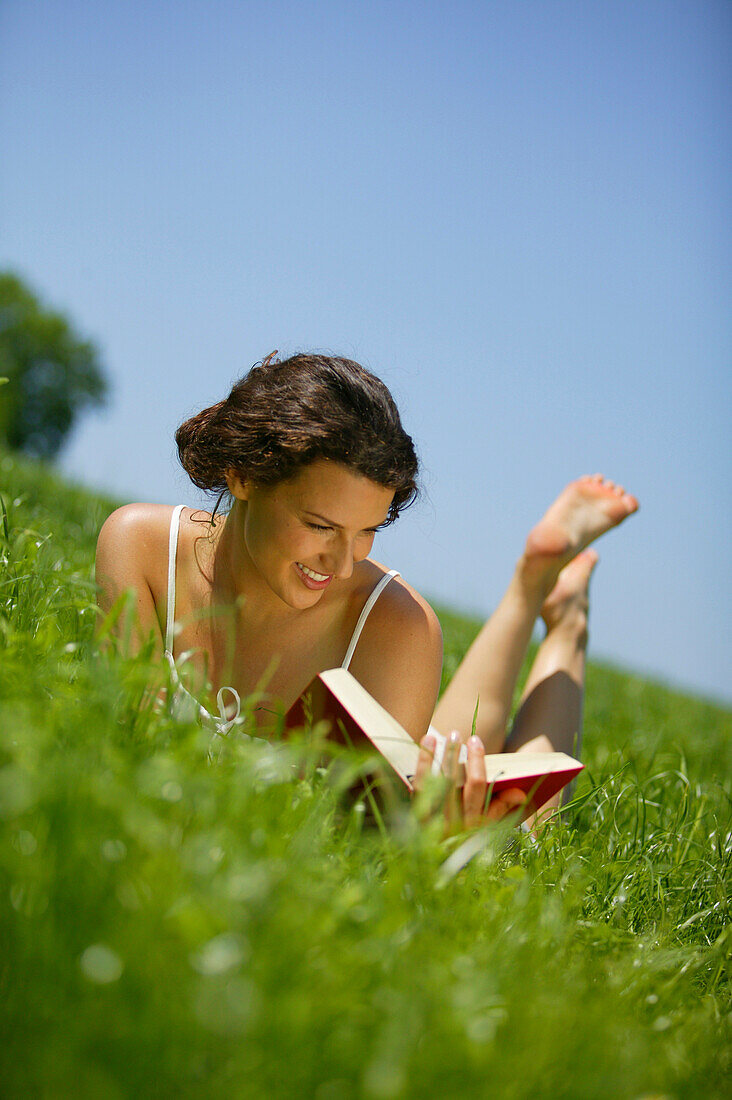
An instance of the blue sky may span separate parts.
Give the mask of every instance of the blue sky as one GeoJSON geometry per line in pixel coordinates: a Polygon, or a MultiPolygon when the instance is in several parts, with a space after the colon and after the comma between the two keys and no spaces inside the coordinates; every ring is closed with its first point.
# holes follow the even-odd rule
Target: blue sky
{"type": "Polygon", "coordinates": [[[61,461],[68,475],[129,500],[200,501],[176,465],[172,436],[179,421],[225,395],[232,381],[271,350],[323,349],[357,358],[390,384],[423,459],[423,501],[381,538],[376,553],[427,594],[461,609],[486,613],[499,599],[528,529],[570,477],[600,469],[639,495],[642,512],[597,545],[602,559],[593,582],[592,653],[703,693],[732,700],[730,445],[730,56],[732,4],[692,0],[359,3],[198,0],[170,3],[3,0],[0,17],[0,265],[13,268],[99,342],[113,390],[109,408],[82,421],[61,461]]]}

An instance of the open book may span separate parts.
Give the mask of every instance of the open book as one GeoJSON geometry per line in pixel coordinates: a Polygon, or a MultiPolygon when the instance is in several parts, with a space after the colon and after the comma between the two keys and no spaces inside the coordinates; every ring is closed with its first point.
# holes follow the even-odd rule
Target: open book
{"type": "MultiPolygon", "coordinates": [[[[285,730],[305,727],[322,720],[330,723],[330,737],[358,748],[374,747],[391,766],[410,792],[414,790],[413,784],[420,747],[403,728],[362,686],[345,668],[335,668],[319,674],[290,709],[285,718],[285,730]]],[[[528,802],[533,809],[538,809],[575,777],[584,768],[581,763],[565,753],[514,753],[486,754],[485,759],[487,776],[492,796],[507,788],[519,788],[526,793],[528,802]]],[[[436,732],[437,744],[432,770],[439,773],[447,739],[436,732]]],[[[464,766],[468,752],[463,745],[459,761],[464,766]]],[[[460,767],[459,786],[464,780],[464,767],[460,767]]]]}

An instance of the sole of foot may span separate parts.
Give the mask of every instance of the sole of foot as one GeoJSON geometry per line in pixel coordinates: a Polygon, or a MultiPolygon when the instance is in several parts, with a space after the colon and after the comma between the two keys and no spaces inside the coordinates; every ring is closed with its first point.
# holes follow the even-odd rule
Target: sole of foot
{"type": "Polygon", "coordinates": [[[579,478],[568,485],[528,536],[525,553],[527,559],[551,559],[561,568],[603,533],[621,523],[638,509],[638,500],[620,486],[598,474],[579,478]]]}

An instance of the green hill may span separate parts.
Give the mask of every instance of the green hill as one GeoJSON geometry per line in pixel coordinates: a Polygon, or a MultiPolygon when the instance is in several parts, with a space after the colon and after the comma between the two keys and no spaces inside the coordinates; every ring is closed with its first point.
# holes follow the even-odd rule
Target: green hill
{"type": "MultiPolygon", "coordinates": [[[[360,763],[338,758],[328,770],[304,765],[294,777],[295,750],[278,744],[264,750],[229,737],[213,755],[207,735],[147,706],[145,687],[166,677],[164,664],[151,652],[133,660],[99,652],[94,641],[93,550],[99,526],[114,504],[66,484],[46,468],[0,453],[0,490],[5,506],[0,535],[0,1003],[3,1095],[56,1097],[199,1096],[344,1098],[459,1097],[723,1097],[730,1087],[729,921],[731,713],[602,665],[590,665],[585,716],[585,763],[575,802],[534,844],[506,829],[486,833],[480,853],[455,874],[444,863],[462,839],[445,841],[402,808],[383,831],[364,825],[364,813],[338,798],[360,763]]],[[[478,625],[442,611],[448,672],[469,643],[478,625]]]]}

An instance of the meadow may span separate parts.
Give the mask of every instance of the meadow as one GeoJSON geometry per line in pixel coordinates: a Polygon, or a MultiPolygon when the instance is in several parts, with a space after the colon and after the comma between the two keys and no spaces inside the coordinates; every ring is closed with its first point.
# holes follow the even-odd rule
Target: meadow
{"type": "MultiPolygon", "coordinates": [[[[368,824],[362,805],[342,798],[359,761],[340,756],[326,767],[313,764],[302,746],[256,746],[232,735],[212,748],[208,734],[150,706],[148,684],[165,684],[166,666],[151,650],[132,658],[95,640],[94,548],[98,529],[114,504],[67,484],[48,469],[0,452],[0,1021],[0,1080],[6,1097],[311,1097],[321,1100],[428,1098],[714,1098],[732,1092],[729,894],[731,836],[732,713],[619,670],[590,664],[585,715],[585,768],[572,803],[532,843],[516,830],[498,826],[479,835],[480,851],[464,865],[452,857],[466,838],[442,839],[439,823],[421,825],[410,807],[395,802],[383,829],[368,824]]],[[[445,611],[446,675],[454,668],[479,625],[445,611]]]]}

